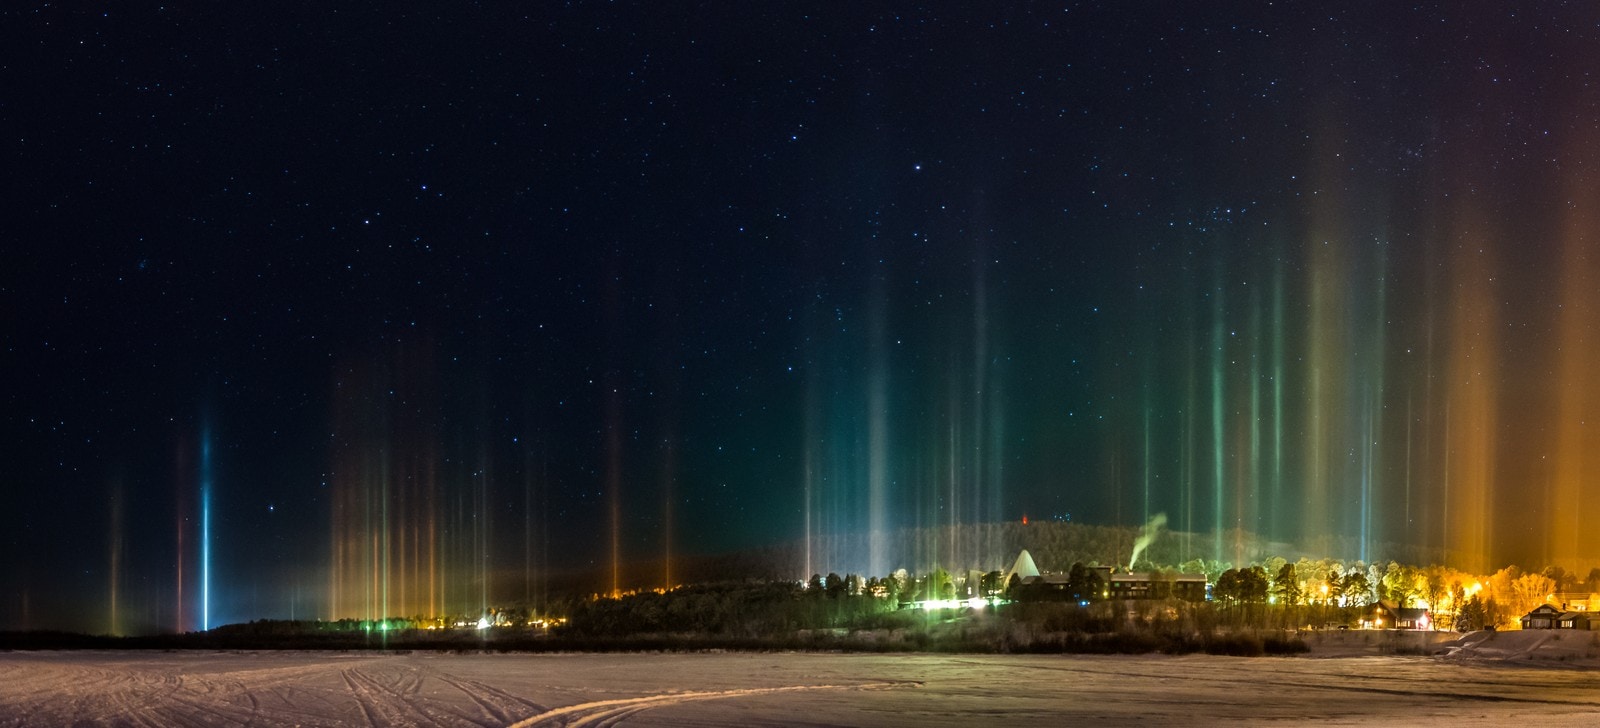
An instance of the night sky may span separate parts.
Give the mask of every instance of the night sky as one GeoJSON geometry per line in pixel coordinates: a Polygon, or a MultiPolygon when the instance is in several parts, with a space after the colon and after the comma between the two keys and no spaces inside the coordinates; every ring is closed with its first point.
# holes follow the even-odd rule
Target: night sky
{"type": "MultiPolygon", "coordinates": [[[[457,612],[524,596],[532,571],[615,573],[618,564],[877,533],[866,553],[810,552],[812,569],[877,573],[925,566],[887,547],[890,530],[1033,519],[1135,527],[1162,511],[1173,529],[1198,533],[1191,556],[1232,560],[1233,530],[1351,560],[1417,555],[1469,569],[1600,561],[1600,196],[1600,10],[1585,3],[1421,3],[1070,3],[1005,9],[856,3],[387,3],[14,5],[2,11],[0,135],[6,165],[0,327],[5,388],[0,486],[0,626],[124,632],[195,629],[245,619],[457,612]]],[[[944,566],[998,568],[1004,556],[956,539],[940,548],[944,566]]]]}

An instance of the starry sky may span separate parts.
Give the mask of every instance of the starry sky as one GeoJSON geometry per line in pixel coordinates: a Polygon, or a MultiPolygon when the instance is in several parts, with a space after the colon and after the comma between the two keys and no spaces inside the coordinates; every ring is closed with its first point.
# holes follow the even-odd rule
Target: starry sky
{"type": "MultiPolygon", "coordinates": [[[[1239,532],[1348,559],[1406,558],[1476,568],[1595,561],[1600,469],[1600,197],[1600,9],[1545,1],[1513,9],[1445,3],[950,4],[287,3],[256,6],[19,4],[1,11],[6,218],[0,284],[5,456],[0,483],[0,626],[115,631],[189,630],[252,618],[437,612],[521,596],[534,569],[619,574],[619,564],[878,533],[866,553],[807,549],[807,565],[872,573],[918,564],[889,547],[888,531],[1036,518],[1135,527],[1157,512],[1196,537],[1193,557],[1233,559],[1239,532]]],[[[945,565],[994,568],[1002,557],[955,536],[936,550],[945,565]]]]}

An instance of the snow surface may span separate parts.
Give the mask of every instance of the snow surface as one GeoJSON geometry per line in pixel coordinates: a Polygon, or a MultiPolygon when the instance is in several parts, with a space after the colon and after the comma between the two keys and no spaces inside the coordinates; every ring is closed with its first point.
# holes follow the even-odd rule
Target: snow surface
{"type": "Polygon", "coordinates": [[[0,652],[0,726],[217,726],[588,726],[635,725],[718,726],[863,725],[867,726],[1123,724],[1127,723],[1201,725],[1315,720],[1332,724],[1600,725],[1600,681],[1588,670],[1497,660],[1465,661],[1430,657],[1264,658],[1134,656],[851,655],[804,653],[582,655],[266,652],[0,652]]]}

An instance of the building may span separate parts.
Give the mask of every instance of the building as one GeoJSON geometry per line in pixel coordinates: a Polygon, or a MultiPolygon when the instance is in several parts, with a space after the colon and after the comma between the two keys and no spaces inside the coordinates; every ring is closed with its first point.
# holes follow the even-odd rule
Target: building
{"type": "Polygon", "coordinates": [[[1585,631],[1593,631],[1600,627],[1600,616],[1586,611],[1568,611],[1556,616],[1556,629],[1567,629],[1585,631]]]}
{"type": "Polygon", "coordinates": [[[1081,587],[1071,583],[1070,577],[1065,574],[1041,574],[1020,579],[1010,591],[1012,598],[1021,601],[1077,601],[1086,602],[1099,597],[1094,594],[1084,593],[1081,587]]]}
{"type": "Polygon", "coordinates": [[[1600,630],[1600,613],[1578,610],[1564,610],[1552,604],[1543,604],[1522,617],[1521,624],[1523,629],[1556,629],[1586,631],[1600,630]]]}
{"type": "Polygon", "coordinates": [[[1044,574],[1038,569],[1029,552],[1025,548],[1019,554],[1013,565],[1005,574],[1002,580],[1003,588],[1015,599],[1023,601],[1051,601],[1084,600],[1090,596],[1078,594],[1076,589],[1069,591],[1070,583],[1068,574],[1044,574]]]}
{"type": "Polygon", "coordinates": [[[1405,608],[1385,600],[1373,606],[1365,626],[1378,629],[1426,630],[1431,628],[1431,616],[1427,608],[1405,608]]]}
{"type": "Polygon", "coordinates": [[[1549,604],[1542,604],[1521,618],[1521,625],[1523,629],[1553,629],[1558,628],[1558,618],[1563,615],[1563,611],[1557,607],[1549,604]]]}
{"type": "Polygon", "coordinates": [[[1596,600],[1599,595],[1588,592],[1559,592],[1552,595],[1550,602],[1558,606],[1565,611],[1595,611],[1600,608],[1600,600],[1596,600]]]}
{"type": "Polygon", "coordinates": [[[1013,577],[1019,581],[1034,577],[1039,577],[1041,574],[1027,549],[1022,549],[1013,566],[1007,571],[1002,580],[1002,584],[1008,585],[1012,583],[1013,577]]]}
{"type": "Polygon", "coordinates": [[[1092,600],[1137,600],[1174,598],[1196,602],[1207,601],[1208,585],[1205,575],[1168,572],[1132,572],[1104,566],[1087,567],[1086,571],[1097,577],[1100,585],[1091,593],[1085,593],[1084,588],[1090,581],[1074,584],[1069,574],[1041,573],[1029,553],[1024,549],[1002,579],[1015,598],[1026,601],[1076,600],[1086,602],[1092,600]]]}
{"type": "Polygon", "coordinates": [[[1175,598],[1187,601],[1205,601],[1207,597],[1207,582],[1204,574],[1117,571],[1103,566],[1101,575],[1106,585],[1106,597],[1112,599],[1158,599],[1175,598]]]}

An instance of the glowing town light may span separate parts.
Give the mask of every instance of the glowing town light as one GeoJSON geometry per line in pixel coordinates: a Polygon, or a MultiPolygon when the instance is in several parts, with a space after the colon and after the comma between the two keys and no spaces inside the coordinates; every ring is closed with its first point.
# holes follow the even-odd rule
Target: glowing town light
{"type": "MultiPolygon", "coordinates": [[[[1446,412],[1445,465],[1448,479],[1444,489],[1445,546],[1463,557],[1461,565],[1469,572],[1484,573],[1489,542],[1491,486],[1496,466],[1501,397],[1495,378],[1482,373],[1500,368],[1495,354],[1500,341],[1497,333],[1502,327],[1494,290],[1475,284],[1458,286],[1451,296],[1450,349],[1444,401],[1446,412]]],[[[1457,280],[1486,282],[1496,280],[1484,256],[1451,256],[1451,277],[1457,280]]],[[[1462,231],[1481,229],[1470,220],[1460,222],[1462,231]]],[[[1463,240],[1463,244],[1475,249],[1480,242],[1463,240]]]]}
{"type": "Polygon", "coordinates": [[[1224,319],[1224,288],[1221,283],[1222,267],[1220,257],[1216,263],[1214,283],[1216,294],[1213,298],[1210,388],[1211,392],[1210,405],[1211,414],[1213,507],[1212,525],[1214,532],[1212,559],[1223,559],[1223,535],[1225,523],[1224,506],[1225,500],[1225,466],[1227,455],[1224,424],[1225,416],[1224,352],[1226,343],[1224,319]]]}
{"type": "Polygon", "coordinates": [[[874,278],[873,290],[870,296],[868,323],[869,338],[868,349],[869,359],[867,389],[867,512],[869,528],[869,571],[878,575],[887,571],[888,545],[887,541],[889,505],[890,471],[889,373],[886,329],[885,296],[878,278],[874,278]]]}
{"type": "Polygon", "coordinates": [[[991,604],[989,600],[979,597],[964,599],[937,599],[915,602],[913,607],[929,611],[947,609],[957,609],[966,608],[979,609],[991,604]]]}
{"type": "Polygon", "coordinates": [[[491,625],[487,617],[480,617],[476,624],[476,628],[481,630],[486,629],[491,625]]]}
{"type": "Polygon", "coordinates": [[[209,603],[211,562],[210,511],[211,460],[209,432],[202,439],[201,478],[201,531],[202,631],[209,631],[209,603]]]}
{"type": "Polygon", "coordinates": [[[202,490],[202,497],[202,596],[202,631],[209,631],[210,556],[210,521],[209,490],[202,490]]]}

